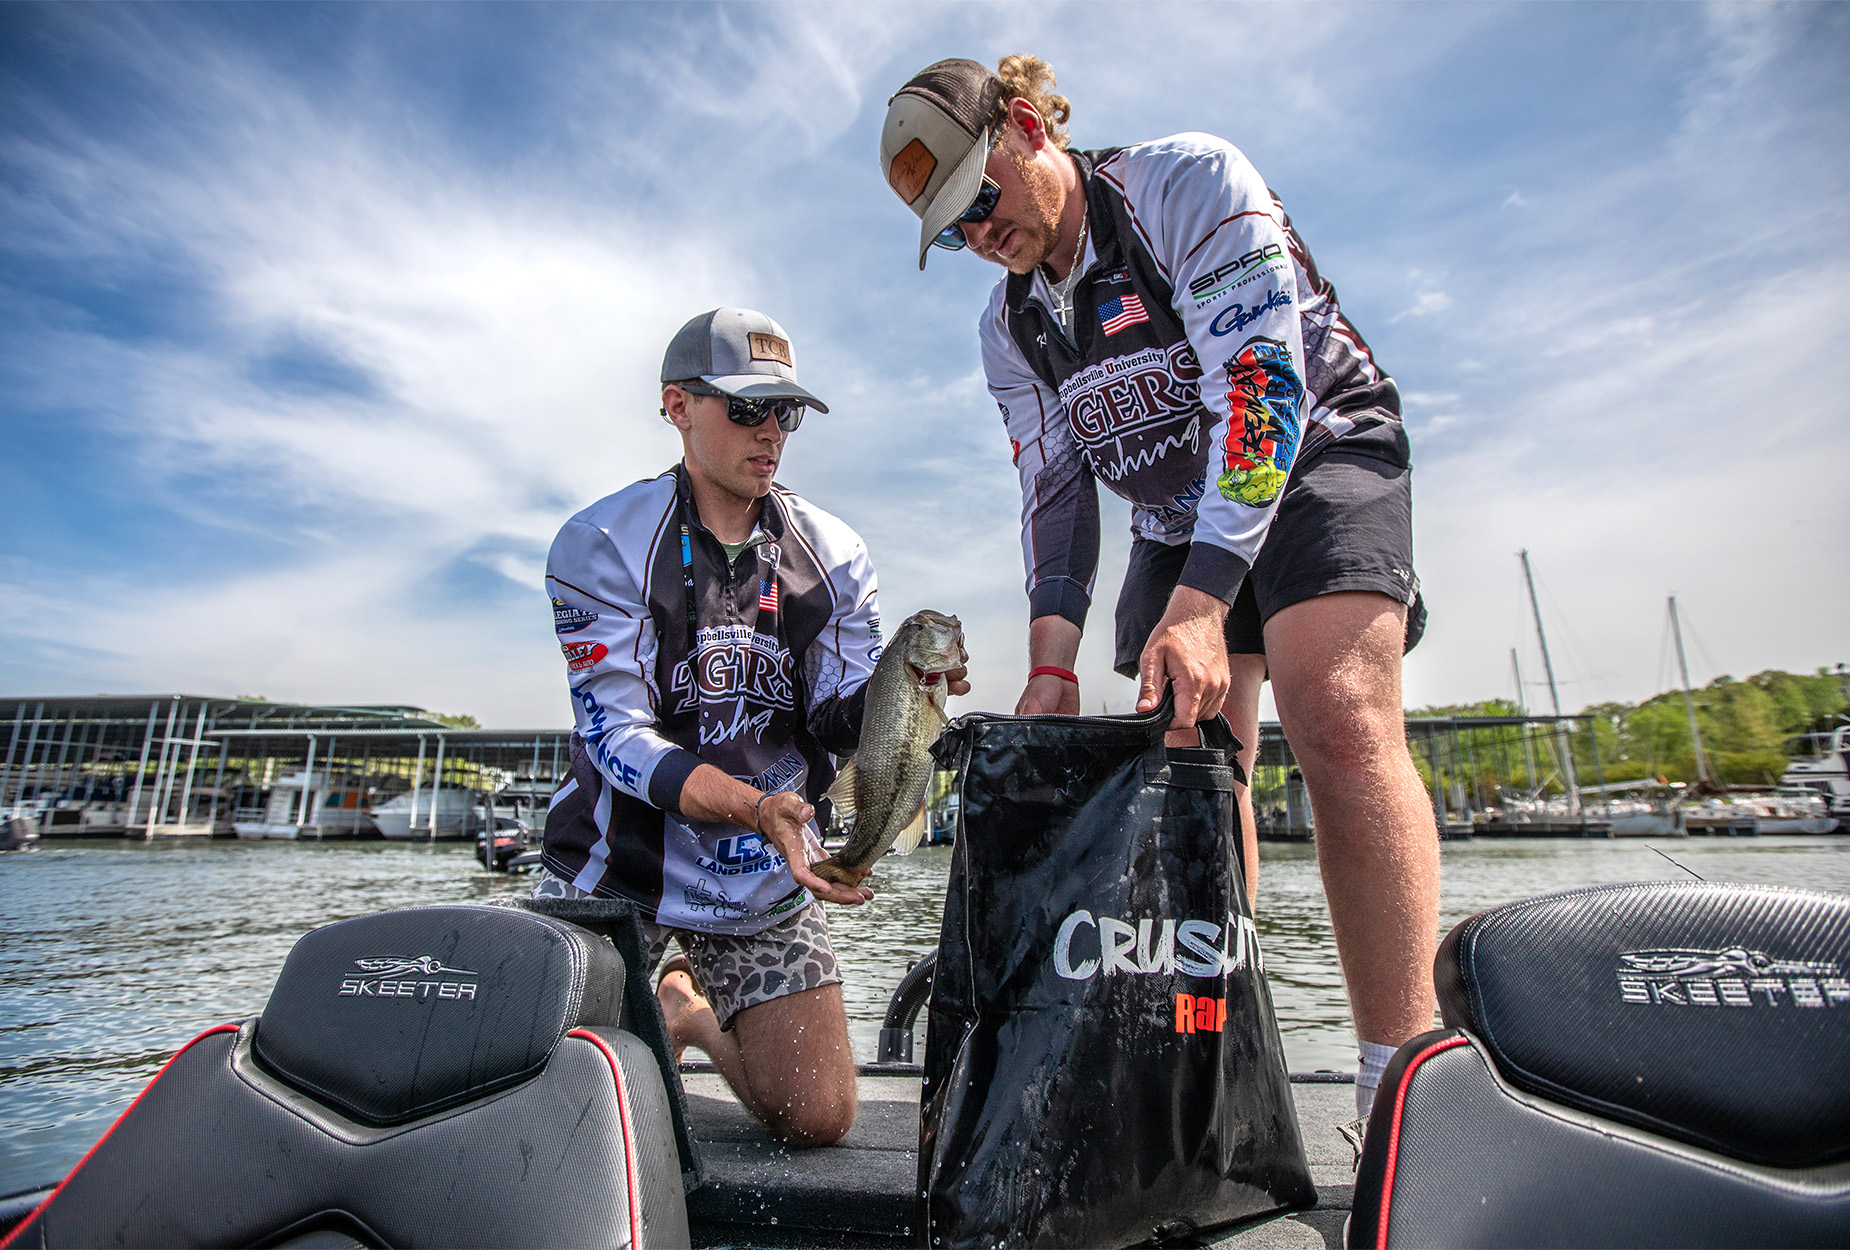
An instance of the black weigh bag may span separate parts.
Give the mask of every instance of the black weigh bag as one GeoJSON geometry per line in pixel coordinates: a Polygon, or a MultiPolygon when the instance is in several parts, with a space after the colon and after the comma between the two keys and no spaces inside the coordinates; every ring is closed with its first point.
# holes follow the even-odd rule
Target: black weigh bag
{"type": "Polygon", "coordinates": [[[933,749],[940,765],[958,771],[961,809],[930,1006],[921,1113],[919,1244],[931,1247],[1124,1246],[1316,1203],[1243,882],[1234,784],[1241,781],[1236,742],[1223,719],[1202,723],[1202,747],[1166,750],[1162,735],[1173,714],[1168,700],[1153,714],[1112,717],[965,715],[948,726],[933,749]]]}

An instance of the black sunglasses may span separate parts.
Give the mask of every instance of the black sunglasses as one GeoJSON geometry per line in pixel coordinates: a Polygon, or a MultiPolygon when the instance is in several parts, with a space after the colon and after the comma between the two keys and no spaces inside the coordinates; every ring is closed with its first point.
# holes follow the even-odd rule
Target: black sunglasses
{"type": "Polygon", "coordinates": [[[963,250],[967,245],[967,239],[962,228],[963,224],[976,224],[986,221],[994,211],[999,201],[1001,187],[985,175],[979,191],[969,207],[950,225],[945,228],[933,241],[933,245],[950,250],[963,250]]]}
{"type": "Polygon", "coordinates": [[[694,385],[676,384],[689,393],[725,398],[727,402],[727,416],[733,423],[750,428],[760,426],[769,417],[775,417],[779,429],[787,433],[797,430],[802,421],[806,406],[802,400],[782,397],[757,399],[741,397],[715,388],[694,385]]]}

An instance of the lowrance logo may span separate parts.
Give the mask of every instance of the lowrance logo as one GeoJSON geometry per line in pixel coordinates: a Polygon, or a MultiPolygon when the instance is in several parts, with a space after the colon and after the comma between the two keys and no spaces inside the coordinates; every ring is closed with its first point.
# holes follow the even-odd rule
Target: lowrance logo
{"type": "Polygon", "coordinates": [[[1263,960],[1254,924],[1250,918],[1229,915],[1224,925],[1197,919],[1095,917],[1082,908],[1071,913],[1060,926],[1054,945],[1054,969],[1061,977],[1074,980],[1121,974],[1164,975],[1216,978],[1229,971],[1251,967],[1263,971],[1263,960]]]}

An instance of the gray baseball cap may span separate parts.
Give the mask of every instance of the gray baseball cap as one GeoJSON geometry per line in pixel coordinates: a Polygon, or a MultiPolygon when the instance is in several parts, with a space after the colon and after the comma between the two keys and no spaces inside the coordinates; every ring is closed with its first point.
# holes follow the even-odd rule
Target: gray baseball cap
{"type": "Polygon", "coordinates": [[[992,137],[990,125],[1007,97],[1001,78],[980,63],[962,58],[939,61],[919,72],[890,99],[880,142],[881,167],[888,184],[922,220],[918,268],[923,270],[934,239],[972,204],[980,189],[992,137]]]}
{"type": "Polygon", "coordinates": [[[760,312],[738,308],[720,308],[693,317],[676,333],[665,352],[661,380],[664,384],[697,378],[718,389],[743,398],[795,398],[825,414],[830,409],[797,382],[793,367],[794,357],[789,337],[778,323],[760,312]]]}

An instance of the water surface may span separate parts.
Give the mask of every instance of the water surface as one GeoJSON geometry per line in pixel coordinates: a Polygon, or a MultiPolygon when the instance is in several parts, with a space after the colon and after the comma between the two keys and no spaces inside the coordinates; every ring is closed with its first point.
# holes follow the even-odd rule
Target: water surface
{"type": "MultiPolygon", "coordinates": [[[[461,844],[170,841],[59,841],[0,856],[0,1195],[55,1181],[73,1165],[174,1051],[211,1024],[261,1012],[277,971],[297,936],[330,921],[390,908],[437,902],[476,902],[529,889],[528,878],[486,875],[461,844]]],[[[1312,847],[1268,844],[1262,848],[1260,934],[1291,1068],[1353,1068],[1353,1042],[1312,847]]],[[[910,963],[935,945],[951,851],[941,846],[883,860],[875,879],[879,897],[867,907],[829,909],[857,1057],[872,1059],[888,996],[910,963]]],[[[1442,931],[1471,913],[1499,902],[1577,885],[1685,876],[1641,841],[1537,840],[1445,844],[1442,931]]],[[[1649,840],[1705,878],[1812,887],[1850,894],[1850,837],[1649,840]]]]}

